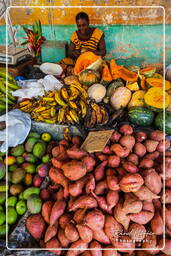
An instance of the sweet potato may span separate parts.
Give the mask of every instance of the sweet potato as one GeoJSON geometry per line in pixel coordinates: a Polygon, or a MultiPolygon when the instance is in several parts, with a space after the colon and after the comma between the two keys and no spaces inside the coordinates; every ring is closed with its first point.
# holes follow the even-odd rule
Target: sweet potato
{"type": "Polygon", "coordinates": [[[160,210],[161,210],[162,206],[160,199],[153,199],[152,202],[155,208],[155,209],[160,210]]]}
{"type": "Polygon", "coordinates": [[[162,235],[164,230],[164,225],[163,220],[159,212],[160,211],[156,211],[156,212],[152,220],[151,221],[151,228],[153,232],[157,235],[162,235]]]}
{"type": "MultiPolygon", "coordinates": [[[[165,179],[168,180],[166,179],[171,179],[171,163],[166,163],[165,166],[165,179]]],[[[161,172],[163,172],[163,165],[161,165],[161,172]]]]}
{"type": "MultiPolygon", "coordinates": [[[[165,245],[164,249],[161,249],[162,252],[166,255],[171,255],[171,239],[166,238],[165,241],[165,245]]],[[[159,245],[159,248],[163,248],[164,244],[163,239],[160,239],[159,243],[158,247],[159,245]]]]}
{"type": "Polygon", "coordinates": [[[63,200],[59,201],[56,201],[53,206],[51,211],[50,218],[50,225],[52,225],[56,224],[56,223],[60,216],[62,216],[65,210],[66,206],[66,202],[63,200]]]}
{"type": "Polygon", "coordinates": [[[111,241],[113,239],[117,239],[119,235],[119,232],[120,234],[123,230],[123,228],[122,225],[118,222],[117,222],[115,218],[110,215],[106,215],[105,218],[104,231],[107,236],[110,240],[111,241]]]}
{"type": "Polygon", "coordinates": [[[94,171],[94,173],[96,181],[98,181],[104,178],[104,171],[106,166],[108,162],[107,160],[105,161],[104,161],[97,166],[94,171]]]}
{"type": "Polygon", "coordinates": [[[64,230],[60,228],[59,227],[58,235],[57,236],[60,243],[63,248],[68,248],[70,242],[65,236],[64,230]]]}
{"type": "Polygon", "coordinates": [[[45,243],[49,241],[51,239],[56,236],[58,229],[58,224],[50,226],[48,226],[48,228],[46,230],[44,240],[45,243]]]}
{"type": "Polygon", "coordinates": [[[132,126],[128,125],[129,124],[125,124],[121,126],[119,130],[119,132],[125,135],[131,135],[133,133],[133,129],[132,126]]]}
{"type": "Polygon", "coordinates": [[[62,171],[58,168],[56,168],[52,167],[51,169],[50,167],[49,175],[50,179],[54,182],[63,186],[64,188],[64,197],[67,197],[69,192],[68,189],[69,180],[63,175],[62,171]]]}
{"type": "Polygon", "coordinates": [[[93,210],[87,213],[84,219],[85,224],[91,229],[94,231],[103,229],[105,220],[105,216],[103,214],[100,210],[95,210],[97,209],[93,210]]]}
{"type": "Polygon", "coordinates": [[[82,138],[79,136],[73,136],[72,139],[72,144],[76,145],[76,146],[80,147],[82,143],[82,138]]]}
{"type": "Polygon", "coordinates": [[[148,159],[154,160],[158,158],[159,156],[159,152],[157,151],[152,152],[154,153],[149,153],[145,155],[145,158],[148,159]]]}
{"type": "Polygon", "coordinates": [[[123,175],[124,177],[127,173],[125,169],[121,167],[117,167],[119,168],[116,168],[117,172],[119,175],[119,177],[117,178],[121,179],[123,175]]]}
{"type": "Polygon", "coordinates": [[[137,197],[136,197],[133,195],[129,193],[126,193],[125,196],[125,200],[123,204],[123,211],[127,213],[127,214],[130,213],[137,213],[141,211],[143,206],[142,201],[138,200],[137,197]]]}
{"type": "Polygon", "coordinates": [[[86,208],[82,208],[84,209],[78,209],[74,214],[74,218],[73,216],[74,221],[78,224],[82,223],[86,214],[86,208]]]}
{"type": "Polygon", "coordinates": [[[126,252],[130,253],[134,251],[133,250],[135,247],[135,241],[133,241],[130,237],[126,235],[122,235],[121,238],[117,239],[118,240],[114,239],[113,238],[112,243],[115,248],[118,248],[118,251],[122,252],[126,252]]]}
{"type": "Polygon", "coordinates": [[[53,202],[51,201],[47,201],[43,203],[42,208],[41,214],[46,222],[49,224],[50,222],[50,216],[53,205],[53,202]]]}
{"type": "Polygon", "coordinates": [[[110,139],[111,142],[116,143],[118,142],[121,136],[121,135],[118,131],[114,131],[110,139]]]}
{"type": "Polygon", "coordinates": [[[63,187],[60,187],[58,191],[54,194],[53,195],[53,199],[56,201],[64,199],[64,191],[63,187]]]}
{"type": "Polygon", "coordinates": [[[134,174],[128,174],[124,176],[121,180],[119,184],[120,185],[120,189],[124,192],[134,192],[138,191],[141,187],[143,185],[144,181],[140,174],[136,173],[134,174]]]}
{"type": "Polygon", "coordinates": [[[79,255],[85,251],[88,247],[88,243],[83,242],[80,238],[79,240],[78,240],[75,242],[71,244],[70,249],[71,249],[73,250],[68,250],[66,256],[75,256],[79,255]]]}
{"type": "Polygon", "coordinates": [[[123,203],[122,205],[121,201],[115,206],[114,211],[114,216],[117,221],[118,222],[123,225],[124,228],[127,232],[130,222],[130,218],[127,214],[123,209],[123,203]]]}
{"type": "Polygon", "coordinates": [[[110,155],[108,158],[108,166],[114,168],[119,166],[120,162],[120,157],[119,157],[115,155],[110,155]]]}
{"type": "Polygon", "coordinates": [[[171,179],[167,179],[165,182],[166,188],[171,188],[171,179]]]}
{"type": "Polygon", "coordinates": [[[106,178],[108,188],[113,191],[118,191],[119,189],[119,181],[118,177],[114,176],[107,176],[107,180],[106,178]]]}
{"type": "Polygon", "coordinates": [[[123,147],[119,144],[112,144],[110,148],[110,150],[116,154],[117,156],[122,158],[125,157],[125,152],[124,147],[123,147]]]}
{"type": "Polygon", "coordinates": [[[61,245],[57,239],[58,238],[53,238],[46,243],[46,247],[48,250],[49,251],[55,254],[56,255],[61,255],[61,245]],[[53,248],[56,250],[49,249],[47,248],[53,248]]]}
{"type": "MultiPolygon", "coordinates": [[[[129,214],[130,219],[134,222],[140,224],[144,225],[148,223],[154,216],[154,210],[153,212],[150,208],[146,207],[141,211],[142,212],[131,214],[129,214]]],[[[145,202],[142,204],[146,203],[144,204],[148,204],[149,203],[145,202]]]]}
{"type": "Polygon", "coordinates": [[[64,229],[66,225],[70,222],[71,218],[71,215],[68,213],[64,213],[59,219],[59,224],[62,229],[64,229]]]}
{"type": "Polygon", "coordinates": [[[103,244],[110,244],[110,240],[109,239],[105,233],[103,229],[95,231],[93,231],[93,239],[94,239],[103,244]]]}
{"type": "Polygon", "coordinates": [[[144,182],[147,187],[151,191],[155,194],[159,194],[162,188],[162,183],[161,178],[155,170],[155,169],[150,168],[152,169],[148,169],[142,172],[142,175],[144,179],[144,182]]]}
{"type": "Polygon", "coordinates": [[[106,246],[105,249],[108,249],[103,251],[103,256],[119,256],[120,254],[119,255],[116,249],[117,248],[112,247],[114,246],[108,245],[110,246],[106,246]],[[111,247],[111,251],[110,249],[111,247]]]}
{"type": "Polygon", "coordinates": [[[99,182],[96,184],[95,191],[96,196],[97,195],[101,195],[105,193],[105,192],[108,188],[106,180],[104,180],[99,182]]]}
{"type": "Polygon", "coordinates": [[[92,194],[95,198],[100,208],[104,211],[110,214],[112,214],[112,210],[110,206],[108,205],[104,196],[98,196],[94,194],[96,193],[92,192],[91,191],[92,194]]]}
{"type": "Polygon", "coordinates": [[[106,171],[106,175],[109,176],[113,175],[113,176],[117,174],[117,173],[114,168],[107,168],[106,171]]]}
{"type": "Polygon", "coordinates": [[[46,226],[45,222],[41,215],[42,214],[33,214],[35,215],[30,215],[26,220],[26,227],[29,232],[35,239],[40,240],[41,237],[43,236],[46,226]]]}
{"type": "Polygon", "coordinates": [[[159,142],[157,146],[157,150],[160,152],[163,152],[167,150],[167,148],[168,150],[170,146],[170,142],[169,138],[165,138],[165,143],[163,140],[159,142]]]}
{"type": "Polygon", "coordinates": [[[171,189],[167,188],[165,191],[165,195],[163,194],[161,198],[162,203],[164,203],[164,197],[165,199],[165,204],[171,204],[171,189]]]}
{"type": "Polygon", "coordinates": [[[75,211],[80,208],[85,208],[90,209],[88,208],[93,208],[97,207],[97,201],[94,199],[95,198],[89,195],[87,196],[88,195],[83,195],[81,196],[75,200],[69,210],[70,211],[75,211]]]}
{"type": "Polygon", "coordinates": [[[88,227],[88,226],[81,224],[77,225],[76,226],[76,227],[79,233],[80,238],[85,242],[88,243],[92,241],[93,237],[93,233],[91,229],[91,228],[88,227]]]}
{"type": "Polygon", "coordinates": [[[78,240],[79,238],[79,234],[75,226],[73,225],[75,224],[69,223],[65,226],[64,232],[65,236],[70,242],[74,242],[78,240]]]}
{"type": "Polygon", "coordinates": [[[66,152],[69,158],[77,160],[83,159],[82,158],[87,155],[87,152],[79,148],[75,145],[74,145],[70,148],[68,148],[66,152]]]}
{"type": "Polygon", "coordinates": [[[85,180],[83,176],[82,178],[78,180],[74,183],[69,184],[69,194],[74,197],[75,197],[81,194],[82,192],[83,186],[84,188],[85,180]]]}
{"type": "Polygon", "coordinates": [[[89,176],[88,174],[86,178],[88,179],[86,179],[85,190],[87,194],[92,193],[90,192],[95,190],[95,179],[93,175],[91,174],[89,174],[89,176]]]}
{"type": "Polygon", "coordinates": [[[107,194],[106,199],[107,203],[111,209],[115,206],[116,206],[117,202],[118,204],[119,198],[119,193],[116,191],[109,190],[109,192],[107,194]]]}
{"type": "Polygon", "coordinates": [[[142,248],[148,249],[149,247],[149,250],[146,250],[147,253],[153,254],[153,251],[155,255],[156,254],[160,251],[158,249],[158,252],[153,250],[154,249],[157,249],[157,238],[155,234],[147,234],[146,237],[145,241],[142,245],[142,248]],[[152,249],[150,249],[151,247],[152,249]]]}
{"type": "Polygon", "coordinates": [[[129,154],[129,156],[127,158],[128,161],[134,163],[132,164],[138,165],[139,161],[139,159],[137,155],[133,153],[129,154]]]}
{"type": "Polygon", "coordinates": [[[147,152],[153,153],[152,152],[156,151],[157,147],[159,143],[158,141],[148,139],[144,142],[144,146],[146,147],[147,152]]]}
{"type": "Polygon", "coordinates": [[[93,157],[89,156],[85,156],[85,158],[84,156],[82,160],[86,167],[88,173],[89,172],[93,171],[93,170],[96,163],[95,159],[93,157]]]}
{"type": "Polygon", "coordinates": [[[102,152],[96,152],[95,154],[96,158],[102,162],[107,160],[108,158],[109,157],[105,154],[100,153],[102,152]]]}
{"type": "Polygon", "coordinates": [[[159,196],[156,194],[155,194],[151,191],[144,185],[137,191],[133,193],[141,200],[151,200],[160,198],[160,196],[159,196]]]}
{"type": "Polygon", "coordinates": [[[101,244],[96,241],[92,241],[90,245],[90,248],[95,250],[91,250],[91,252],[92,256],[102,256],[103,254],[102,255],[102,250],[99,249],[103,249],[102,248],[101,244]],[[97,250],[94,249],[98,248],[97,249],[97,250]]]}
{"type": "Polygon", "coordinates": [[[146,236],[146,229],[143,225],[135,223],[132,223],[129,228],[130,236],[132,239],[138,241],[139,239],[139,241],[144,239],[146,236]]]}
{"type": "Polygon", "coordinates": [[[142,158],[146,153],[146,148],[142,143],[138,142],[136,143],[135,144],[133,150],[135,154],[142,158]]]}
{"type": "Polygon", "coordinates": [[[144,132],[140,131],[141,132],[136,132],[135,134],[135,138],[137,142],[141,142],[145,140],[146,140],[147,136],[148,135],[144,132]]]}
{"type": "Polygon", "coordinates": [[[131,150],[135,144],[135,138],[133,136],[129,135],[125,135],[121,137],[119,141],[120,144],[125,147],[130,149],[131,150]]]}
{"type": "Polygon", "coordinates": [[[139,170],[136,165],[131,162],[127,161],[122,161],[122,166],[127,172],[131,173],[135,173],[139,171],[139,170]]]}
{"type": "Polygon", "coordinates": [[[154,165],[154,161],[150,159],[144,158],[140,161],[139,166],[141,168],[152,168],[154,165]]]}
{"type": "Polygon", "coordinates": [[[157,130],[150,132],[149,137],[149,138],[156,141],[160,141],[164,139],[164,132],[159,130],[157,130]]]}
{"type": "Polygon", "coordinates": [[[63,145],[66,149],[69,145],[69,142],[67,140],[63,139],[64,140],[60,140],[58,144],[61,145],[63,145]]]}
{"type": "Polygon", "coordinates": [[[103,154],[107,154],[108,155],[112,154],[112,150],[111,152],[109,145],[106,145],[102,151],[103,154]]]}
{"type": "Polygon", "coordinates": [[[170,231],[171,229],[171,210],[169,210],[166,206],[165,208],[165,220],[166,226],[170,231]]]}
{"type": "Polygon", "coordinates": [[[55,158],[59,156],[61,152],[62,153],[65,152],[66,149],[64,145],[57,145],[59,146],[55,146],[52,150],[52,156],[55,158]]]}
{"type": "Polygon", "coordinates": [[[76,160],[72,160],[62,165],[61,169],[63,170],[65,176],[70,180],[75,181],[79,179],[85,175],[87,170],[86,169],[86,168],[85,164],[81,161],[76,160]]]}

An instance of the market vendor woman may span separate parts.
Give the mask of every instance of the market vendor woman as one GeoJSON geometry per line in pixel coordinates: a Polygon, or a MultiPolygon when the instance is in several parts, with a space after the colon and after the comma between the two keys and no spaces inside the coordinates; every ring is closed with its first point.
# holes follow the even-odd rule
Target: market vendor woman
{"type": "Polygon", "coordinates": [[[69,50],[68,54],[70,58],[72,58],[77,59],[81,53],[85,52],[86,51],[91,51],[95,54],[99,56],[105,56],[106,52],[106,47],[104,38],[104,34],[100,29],[92,27],[89,26],[89,19],[88,15],[84,12],[81,12],[76,15],[76,22],[78,29],[77,31],[73,32],[72,37],[71,35],[69,50]]]}

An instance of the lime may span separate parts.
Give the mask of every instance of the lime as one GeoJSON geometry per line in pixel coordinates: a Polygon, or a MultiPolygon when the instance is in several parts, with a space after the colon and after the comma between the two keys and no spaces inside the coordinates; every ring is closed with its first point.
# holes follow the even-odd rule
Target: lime
{"type": "Polygon", "coordinates": [[[8,207],[11,207],[9,206],[14,207],[15,207],[15,206],[17,202],[17,197],[15,196],[10,196],[8,199],[8,207]]]}
{"type": "Polygon", "coordinates": [[[2,205],[0,205],[0,211],[3,211],[4,210],[2,205]]]}
{"type": "Polygon", "coordinates": [[[17,217],[18,217],[17,213],[14,207],[9,207],[8,210],[8,224],[13,224],[17,221],[17,217]]]}
{"type": "Polygon", "coordinates": [[[6,220],[6,216],[4,212],[2,211],[0,211],[0,225],[2,225],[5,221],[6,220]]]}
{"type": "Polygon", "coordinates": [[[20,156],[19,155],[16,159],[18,164],[22,164],[24,161],[24,157],[20,156]]]}
{"type": "Polygon", "coordinates": [[[8,167],[9,171],[13,172],[14,171],[19,167],[15,164],[13,165],[12,165],[8,167]]]}
{"type": "Polygon", "coordinates": [[[41,134],[41,139],[46,142],[47,142],[51,141],[52,137],[52,135],[50,133],[46,132],[41,134]]]}
{"type": "Polygon", "coordinates": [[[21,200],[17,202],[16,206],[16,210],[19,215],[23,215],[27,210],[26,202],[23,200],[21,200]]]}
{"type": "Polygon", "coordinates": [[[42,159],[42,163],[48,163],[49,162],[51,158],[50,154],[47,154],[43,156],[42,159]]]}
{"type": "Polygon", "coordinates": [[[4,192],[0,192],[0,203],[1,205],[5,203],[6,197],[6,193],[4,192]]]}

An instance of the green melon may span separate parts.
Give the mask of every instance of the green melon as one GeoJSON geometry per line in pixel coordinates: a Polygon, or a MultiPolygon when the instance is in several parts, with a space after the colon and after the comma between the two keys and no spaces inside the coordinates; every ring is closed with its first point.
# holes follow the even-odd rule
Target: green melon
{"type": "MultiPolygon", "coordinates": [[[[158,114],[155,119],[154,124],[155,122],[155,127],[158,129],[163,131],[164,129],[164,113],[162,112],[158,114]]],[[[171,134],[171,112],[169,111],[165,111],[165,130],[166,134],[171,134]]]]}
{"type": "Polygon", "coordinates": [[[133,107],[128,111],[128,115],[129,119],[131,122],[132,123],[136,125],[143,126],[148,126],[152,124],[154,117],[154,113],[150,110],[144,107],[133,107]]]}

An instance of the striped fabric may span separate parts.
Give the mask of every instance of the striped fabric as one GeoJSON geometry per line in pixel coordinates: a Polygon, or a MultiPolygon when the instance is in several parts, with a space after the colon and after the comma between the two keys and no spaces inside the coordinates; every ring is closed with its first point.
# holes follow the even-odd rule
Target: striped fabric
{"type": "Polygon", "coordinates": [[[93,50],[97,50],[98,45],[101,38],[103,34],[103,32],[97,28],[93,31],[93,33],[90,39],[86,41],[82,41],[79,39],[77,34],[76,31],[74,32],[73,33],[70,40],[75,44],[75,49],[77,50],[83,48],[89,48],[93,50]]]}

